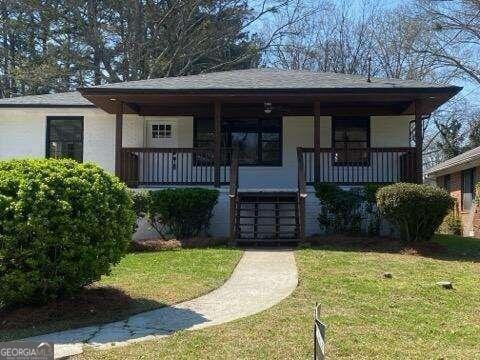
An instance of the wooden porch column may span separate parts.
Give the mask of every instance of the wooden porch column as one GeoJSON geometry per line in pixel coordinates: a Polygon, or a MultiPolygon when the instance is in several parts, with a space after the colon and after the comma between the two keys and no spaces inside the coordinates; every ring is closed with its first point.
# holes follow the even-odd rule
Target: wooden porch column
{"type": "Polygon", "coordinates": [[[320,162],[321,157],[320,148],[320,102],[316,101],[314,103],[314,180],[316,184],[320,183],[320,175],[321,171],[320,167],[321,161],[320,162]]]}
{"type": "Polygon", "coordinates": [[[121,154],[122,144],[123,119],[123,104],[120,104],[119,111],[116,115],[116,121],[115,144],[115,174],[117,177],[121,177],[121,172],[122,167],[121,162],[122,158],[121,154]]]}
{"type": "Polygon", "coordinates": [[[221,147],[221,104],[219,100],[215,100],[214,103],[214,162],[214,187],[220,187],[220,169],[221,147]]]}
{"type": "Polygon", "coordinates": [[[415,116],[415,161],[416,183],[423,183],[423,159],[422,155],[423,145],[423,128],[422,115],[423,117],[422,109],[422,105],[421,100],[414,100],[415,116]]]}

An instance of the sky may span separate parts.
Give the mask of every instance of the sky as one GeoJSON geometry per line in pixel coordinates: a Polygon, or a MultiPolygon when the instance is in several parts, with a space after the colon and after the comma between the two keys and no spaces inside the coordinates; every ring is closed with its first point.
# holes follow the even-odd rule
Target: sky
{"type": "MultiPolygon", "coordinates": [[[[474,106],[480,109],[480,85],[466,80],[456,79],[451,81],[452,84],[463,87],[463,89],[457,97],[466,99],[474,106]]],[[[413,3],[413,0],[377,0],[381,6],[390,7],[395,7],[400,5],[405,4],[413,3]]],[[[353,6],[359,6],[364,0],[348,0],[352,2],[353,6]]],[[[339,3],[344,0],[331,0],[331,1],[339,3]]]]}
{"type": "MultiPolygon", "coordinates": [[[[476,83],[466,80],[456,79],[451,81],[451,84],[463,87],[462,91],[457,97],[461,98],[465,98],[470,103],[474,106],[480,110],[480,86],[476,83]]],[[[376,4],[382,7],[388,8],[392,8],[401,5],[407,5],[412,3],[416,0],[328,0],[334,3],[350,3],[353,10],[356,6],[360,11],[361,5],[364,2],[376,4]]],[[[303,0],[313,3],[323,1],[321,0],[303,0]]],[[[264,0],[251,0],[251,3],[253,3],[264,0]]]]}

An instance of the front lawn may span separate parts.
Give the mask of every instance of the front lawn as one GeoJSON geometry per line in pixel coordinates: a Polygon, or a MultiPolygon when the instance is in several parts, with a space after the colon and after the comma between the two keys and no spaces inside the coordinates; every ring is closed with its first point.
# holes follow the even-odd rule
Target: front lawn
{"type": "Polygon", "coordinates": [[[183,331],[165,339],[136,344],[107,351],[88,351],[77,359],[254,359],[312,359],[312,309],[316,300],[322,304],[322,318],[327,324],[327,358],[372,359],[474,359],[480,354],[480,240],[446,236],[436,236],[439,246],[424,249],[421,256],[413,250],[400,253],[398,248],[381,244],[329,243],[313,248],[297,250],[296,256],[300,279],[298,288],[293,295],[274,307],[260,314],[226,324],[197,331],[183,331]],[[454,290],[446,290],[434,284],[441,280],[453,281],[454,290]],[[392,279],[383,277],[384,272],[392,273],[392,279]]]}
{"type": "Polygon", "coordinates": [[[31,306],[0,314],[0,341],[105,322],[123,319],[129,315],[197,297],[221,285],[230,275],[241,256],[241,250],[220,248],[172,250],[148,253],[131,253],[124,257],[109,276],[104,276],[101,281],[86,289],[75,297],[60,300],[38,307],[31,306]]]}

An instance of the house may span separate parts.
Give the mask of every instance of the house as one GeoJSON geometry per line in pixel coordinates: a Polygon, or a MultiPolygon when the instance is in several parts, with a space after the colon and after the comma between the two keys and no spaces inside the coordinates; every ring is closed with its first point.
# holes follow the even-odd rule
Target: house
{"type": "Polygon", "coordinates": [[[291,240],[319,232],[317,218],[319,207],[312,185],[316,182],[325,182],[349,186],[357,186],[371,183],[422,182],[422,119],[460,91],[456,86],[429,84],[409,80],[379,79],[342,74],[264,69],[249,69],[178,77],[143,80],[80,88],[77,92],[20,97],[0,100],[0,158],[25,157],[71,157],[81,161],[93,161],[116,175],[132,188],[155,188],[169,186],[201,186],[219,188],[220,196],[210,228],[211,234],[247,240],[280,239],[291,240]]]}
{"type": "Polygon", "coordinates": [[[480,237],[480,217],[477,213],[478,209],[475,203],[475,185],[477,184],[480,174],[480,147],[477,147],[441,163],[427,170],[425,174],[428,179],[435,182],[438,186],[443,188],[451,194],[456,200],[456,207],[455,211],[459,214],[462,222],[463,234],[467,236],[471,236],[480,237]]]}

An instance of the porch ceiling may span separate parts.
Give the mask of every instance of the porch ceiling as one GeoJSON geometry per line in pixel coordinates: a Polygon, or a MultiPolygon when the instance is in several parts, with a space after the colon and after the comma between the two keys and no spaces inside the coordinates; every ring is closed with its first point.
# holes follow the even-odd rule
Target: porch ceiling
{"type": "Polygon", "coordinates": [[[347,89],[338,89],[326,92],[309,90],[299,91],[244,91],[214,92],[209,91],[168,93],[159,91],[130,91],[114,89],[85,88],[81,90],[82,95],[98,107],[109,113],[127,113],[143,115],[195,115],[200,116],[213,114],[213,101],[220,101],[222,105],[222,114],[227,116],[228,113],[239,115],[257,114],[262,111],[264,102],[271,102],[275,113],[279,115],[313,115],[313,102],[321,102],[321,115],[414,115],[413,101],[421,99],[425,114],[430,113],[451,98],[458,92],[458,88],[451,88],[403,89],[350,89],[350,91],[338,91],[347,89]]]}

